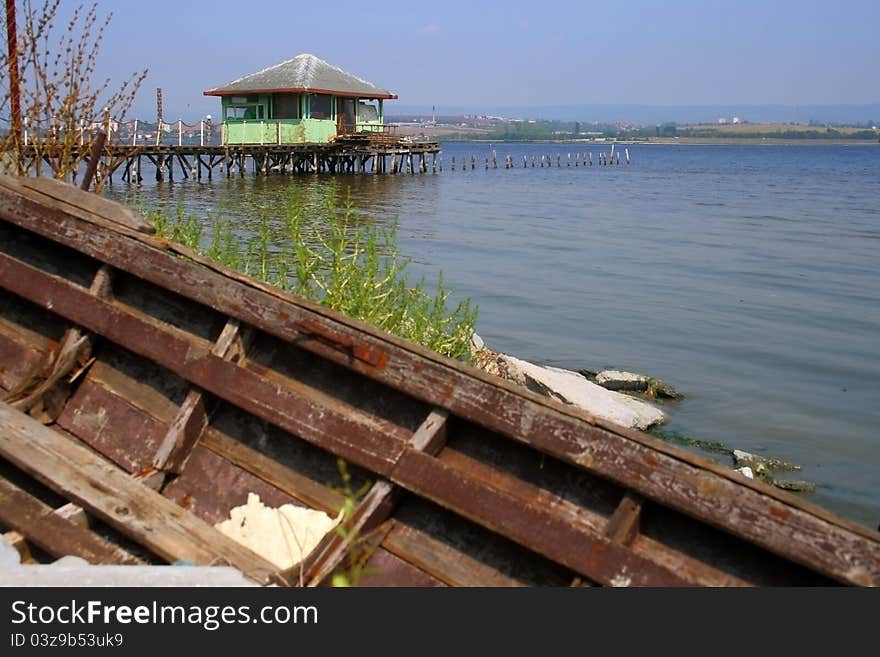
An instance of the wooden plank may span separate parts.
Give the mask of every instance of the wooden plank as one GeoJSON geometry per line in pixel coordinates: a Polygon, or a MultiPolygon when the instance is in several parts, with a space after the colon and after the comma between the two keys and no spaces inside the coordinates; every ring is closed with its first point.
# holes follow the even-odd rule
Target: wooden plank
{"type": "Polygon", "coordinates": [[[454,465],[413,450],[406,450],[390,477],[392,481],[504,536],[595,581],[608,585],[682,586],[690,584],[677,574],[609,541],[603,534],[604,524],[587,511],[543,490],[463,457],[454,465]]]}
{"type": "Polygon", "coordinates": [[[271,582],[277,569],[270,563],[154,491],[129,477],[116,467],[108,464],[86,447],[73,442],[0,402],[0,455],[100,519],[168,561],[184,560],[200,565],[230,564],[246,576],[262,584],[271,582]]]}
{"type": "Polygon", "coordinates": [[[443,583],[413,565],[408,563],[381,547],[375,551],[367,564],[364,576],[358,584],[362,587],[432,587],[445,586],[443,583]]]}
{"type": "Polygon", "coordinates": [[[0,324],[0,388],[6,390],[8,394],[12,394],[28,385],[34,380],[36,375],[42,368],[45,362],[46,352],[27,346],[9,337],[3,330],[2,324],[0,324]]]}
{"type": "Polygon", "coordinates": [[[146,238],[108,240],[78,219],[40,206],[16,194],[0,192],[0,216],[142,277],[281,337],[409,394],[624,485],[647,498],[693,516],[845,583],[880,584],[880,535],[807,502],[755,482],[741,481],[724,467],[640,433],[624,429],[491,378],[365,326],[206,262],[184,249],[175,249],[204,264],[205,269],[177,260],[160,251],[169,245],[146,238]],[[340,338],[333,344],[320,337],[328,334],[340,338]],[[236,286],[230,279],[246,282],[236,286]]]}
{"type": "Polygon", "coordinates": [[[94,533],[66,519],[39,500],[6,480],[0,478],[0,522],[20,533],[30,542],[57,558],[68,555],[78,556],[93,564],[141,564],[141,561],[94,533]]]}
{"type": "Polygon", "coordinates": [[[136,473],[151,467],[154,454],[167,430],[168,425],[163,423],[133,404],[129,398],[116,395],[89,378],[82,382],[57,420],[57,425],[77,437],[85,443],[130,473],[136,473]]]}
{"type": "Polygon", "coordinates": [[[61,181],[49,178],[24,178],[20,179],[22,186],[35,191],[65,206],[67,210],[75,213],[78,210],[88,215],[96,215],[107,221],[121,225],[146,234],[153,234],[156,230],[142,217],[137,215],[131,210],[106,199],[97,194],[84,191],[61,181]]]}
{"type": "Polygon", "coordinates": [[[381,547],[450,586],[481,587],[522,587],[527,585],[520,581],[509,576],[461,551],[455,549],[435,538],[406,526],[398,524],[391,531],[383,542],[381,547]]]}
{"type": "Polygon", "coordinates": [[[180,475],[163,488],[162,495],[174,501],[179,505],[212,525],[228,519],[231,508],[246,504],[249,493],[257,493],[266,506],[275,507],[290,503],[297,505],[298,501],[290,495],[267,483],[202,446],[198,444],[180,475]]]}

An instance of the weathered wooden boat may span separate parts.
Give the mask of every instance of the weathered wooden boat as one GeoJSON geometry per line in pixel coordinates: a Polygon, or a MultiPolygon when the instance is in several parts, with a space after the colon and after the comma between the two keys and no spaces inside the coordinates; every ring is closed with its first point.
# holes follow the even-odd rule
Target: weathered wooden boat
{"type": "Polygon", "coordinates": [[[258,583],[321,585],[354,557],[368,560],[363,585],[565,586],[580,585],[880,585],[880,534],[643,433],[620,428],[226,269],[151,234],[151,229],[124,207],[51,180],[0,178],[0,420],[0,526],[19,545],[46,560],[74,553],[94,563],[163,563],[230,564],[258,583]],[[333,532],[297,569],[281,570],[212,527],[254,491],[269,504],[291,503],[334,513],[342,506],[337,460],[347,462],[354,489],[370,484],[347,522],[348,540],[333,532]]]}

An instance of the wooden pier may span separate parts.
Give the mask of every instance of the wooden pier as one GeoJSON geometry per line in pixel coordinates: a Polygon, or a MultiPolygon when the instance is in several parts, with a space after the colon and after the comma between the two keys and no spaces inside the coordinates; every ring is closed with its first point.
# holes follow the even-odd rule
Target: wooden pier
{"type": "MultiPolygon", "coordinates": [[[[142,145],[110,144],[104,148],[98,168],[98,176],[112,181],[115,173],[121,170],[122,181],[142,182],[146,163],[153,165],[156,181],[180,179],[212,179],[216,173],[228,176],[243,175],[249,170],[258,175],[308,173],[397,174],[436,171],[440,147],[438,141],[412,140],[385,134],[350,135],[325,144],[174,145],[142,145]]],[[[51,145],[31,145],[22,154],[28,171],[39,158],[48,162],[55,156],[51,145]]],[[[86,142],[73,148],[87,152],[91,146],[86,142]]]]}

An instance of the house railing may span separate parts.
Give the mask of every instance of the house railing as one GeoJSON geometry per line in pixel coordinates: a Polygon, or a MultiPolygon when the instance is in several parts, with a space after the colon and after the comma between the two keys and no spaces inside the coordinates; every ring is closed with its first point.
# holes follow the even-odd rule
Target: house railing
{"type": "Polygon", "coordinates": [[[109,116],[99,119],[81,119],[72,123],[55,120],[36,122],[24,116],[22,135],[24,146],[42,147],[60,143],[71,143],[84,147],[88,145],[93,132],[102,131],[107,134],[109,142],[134,146],[193,145],[205,146],[213,144],[213,133],[215,127],[210,119],[201,120],[196,123],[187,123],[180,120],[173,122],[153,122],[136,119],[123,122],[109,116]]]}

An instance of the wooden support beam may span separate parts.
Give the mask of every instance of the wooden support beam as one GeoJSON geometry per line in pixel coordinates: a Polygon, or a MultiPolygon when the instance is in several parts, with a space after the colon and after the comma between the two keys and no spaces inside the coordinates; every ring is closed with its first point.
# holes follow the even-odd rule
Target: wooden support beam
{"type": "Polygon", "coordinates": [[[230,564],[246,576],[264,585],[277,578],[277,569],[272,564],[156,492],[133,479],[86,447],[76,443],[0,402],[0,425],[5,428],[0,434],[0,455],[43,483],[170,562],[181,560],[200,565],[230,564]]]}
{"type": "Polygon", "coordinates": [[[57,513],[50,507],[28,493],[0,477],[0,522],[19,533],[31,543],[56,558],[68,555],[78,556],[93,564],[139,564],[143,562],[103,538],[57,513]]]}
{"type": "MultiPolygon", "coordinates": [[[[203,433],[208,420],[203,391],[194,388],[188,391],[177,416],[169,428],[155,455],[153,463],[155,468],[174,473],[181,472],[193,448],[203,433]]],[[[211,353],[227,361],[236,362],[244,354],[239,322],[231,319],[226,324],[217,340],[211,349],[211,353]]]]}
{"type": "MultiPolygon", "coordinates": [[[[41,375],[42,380],[36,387],[23,391],[16,396],[7,397],[6,401],[21,412],[29,412],[39,405],[42,409],[39,415],[44,424],[55,420],[62,404],[53,404],[53,409],[42,404],[44,397],[66,376],[78,365],[82,368],[87,367],[92,349],[92,337],[76,326],[65,331],[51,364],[46,372],[41,375]]],[[[89,292],[100,298],[107,299],[111,298],[111,271],[109,266],[103,264],[95,274],[89,292]]]]}
{"type": "Polygon", "coordinates": [[[641,514],[643,506],[643,499],[636,495],[626,493],[607,524],[606,535],[613,543],[629,546],[638,534],[641,514]]]}
{"type": "MultiPolygon", "coordinates": [[[[344,524],[344,535],[338,534],[328,544],[311,565],[304,578],[309,586],[317,586],[327,578],[339,566],[349,553],[352,545],[358,537],[369,531],[391,516],[401,492],[397,487],[387,481],[380,480],[375,483],[365,497],[358,505],[351,518],[344,524]]],[[[415,432],[409,442],[408,448],[428,454],[435,454],[445,445],[449,413],[440,409],[433,409],[415,432]]]]}

